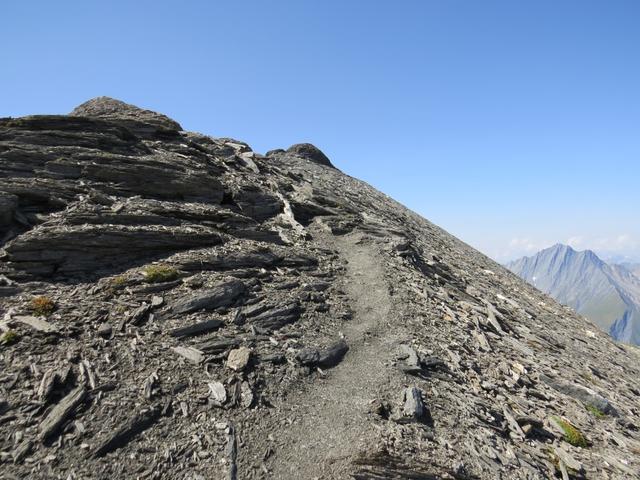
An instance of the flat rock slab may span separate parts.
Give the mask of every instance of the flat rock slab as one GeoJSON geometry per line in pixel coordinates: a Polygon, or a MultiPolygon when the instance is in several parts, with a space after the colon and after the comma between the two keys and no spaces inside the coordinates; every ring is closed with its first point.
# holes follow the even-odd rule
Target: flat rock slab
{"type": "Polygon", "coordinates": [[[38,438],[42,441],[46,440],[56,433],[62,425],[74,412],[77,406],[85,399],[86,394],[86,390],[82,385],[73,390],[58,403],[49,413],[39,426],[38,438]]]}
{"type": "Polygon", "coordinates": [[[20,323],[27,325],[32,328],[38,331],[45,333],[50,333],[52,334],[59,333],[59,329],[54,325],[40,317],[30,316],[17,316],[12,319],[20,323]]]}
{"type": "Polygon", "coordinates": [[[278,306],[267,310],[253,317],[249,320],[252,325],[267,330],[277,330],[289,324],[296,322],[300,317],[302,310],[298,302],[292,302],[282,306],[278,306]]]}
{"type": "Polygon", "coordinates": [[[234,280],[222,283],[213,288],[198,294],[179,301],[173,304],[164,316],[174,316],[202,310],[213,310],[217,308],[230,306],[245,292],[246,288],[244,283],[238,280],[234,280]]]}
{"type": "Polygon", "coordinates": [[[539,376],[541,380],[552,388],[559,392],[572,397],[580,401],[586,405],[593,407],[606,414],[614,416],[619,416],[618,412],[608,400],[596,392],[586,387],[580,386],[582,385],[572,384],[555,379],[543,374],[539,376]]]}
{"type": "Polygon", "coordinates": [[[195,348],[178,346],[179,347],[172,347],[172,350],[179,355],[185,358],[195,364],[201,364],[204,360],[204,356],[203,352],[195,348]]]}
{"type": "Polygon", "coordinates": [[[215,319],[197,323],[183,327],[176,328],[169,331],[170,336],[179,338],[201,334],[206,333],[219,328],[223,323],[221,320],[215,319]]]}

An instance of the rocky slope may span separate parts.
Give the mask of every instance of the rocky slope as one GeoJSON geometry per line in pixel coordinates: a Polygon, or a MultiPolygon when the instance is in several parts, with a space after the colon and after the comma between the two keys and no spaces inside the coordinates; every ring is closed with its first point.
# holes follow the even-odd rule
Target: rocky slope
{"type": "Polygon", "coordinates": [[[637,277],[640,278],[640,263],[628,262],[623,262],[616,265],[626,269],[627,270],[637,277]]]}
{"type": "Polygon", "coordinates": [[[577,251],[568,246],[559,244],[545,249],[530,257],[525,257],[509,263],[507,267],[525,280],[563,304],[569,306],[587,317],[615,339],[621,341],[640,345],[640,280],[630,269],[620,265],[605,263],[591,250],[577,251]]]}
{"type": "Polygon", "coordinates": [[[340,172],[317,148],[307,144],[258,155],[242,142],[182,131],[175,120],[101,97],[80,106],[69,115],[0,119],[0,223],[2,243],[0,411],[0,469],[3,478],[64,479],[247,479],[258,478],[451,479],[636,478],[640,467],[640,368],[635,348],[615,344],[609,337],[495,263],[367,185],[340,172]]]}

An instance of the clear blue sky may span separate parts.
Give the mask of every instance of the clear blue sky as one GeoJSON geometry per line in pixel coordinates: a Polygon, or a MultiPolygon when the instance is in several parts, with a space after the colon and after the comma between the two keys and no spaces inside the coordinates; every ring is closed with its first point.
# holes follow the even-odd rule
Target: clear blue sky
{"type": "Polygon", "coordinates": [[[0,3],[0,25],[4,36],[0,48],[0,116],[66,112],[89,98],[104,94],[168,114],[190,130],[245,140],[258,152],[307,140],[317,145],[345,172],[365,180],[499,261],[571,238],[573,246],[640,256],[640,0],[432,1],[350,1],[342,0],[240,1],[11,1],[0,3]]]}

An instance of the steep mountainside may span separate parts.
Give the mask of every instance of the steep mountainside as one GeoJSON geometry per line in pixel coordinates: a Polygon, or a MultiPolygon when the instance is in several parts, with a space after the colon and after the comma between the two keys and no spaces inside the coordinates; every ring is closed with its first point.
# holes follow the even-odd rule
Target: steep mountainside
{"type": "Polygon", "coordinates": [[[578,252],[568,246],[559,244],[542,251],[531,257],[525,257],[508,264],[508,268],[543,292],[548,294],[559,302],[569,306],[590,319],[615,339],[640,345],[640,278],[636,277],[629,269],[619,265],[610,265],[602,261],[590,250],[578,252]]]}
{"type": "Polygon", "coordinates": [[[371,187],[338,171],[319,150],[308,143],[259,155],[242,142],[182,131],[175,120],[107,98],[98,98],[66,115],[0,119],[0,223],[2,242],[0,381],[0,470],[2,478],[31,479],[276,479],[541,479],[552,478],[631,479],[640,471],[640,359],[636,348],[619,345],[585,321],[484,256],[371,187]]]}
{"type": "Polygon", "coordinates": [[[640,263],[628,262],[624,262],[617,265],[624,268],[633,274],[637,277],[640,278],[640,263]]]}

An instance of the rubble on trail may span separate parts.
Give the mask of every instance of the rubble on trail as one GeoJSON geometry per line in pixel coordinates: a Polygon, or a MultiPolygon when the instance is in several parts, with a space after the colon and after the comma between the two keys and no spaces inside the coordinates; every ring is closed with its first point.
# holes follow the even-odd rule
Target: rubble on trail
{"type": "Polygon", "coordinates": [[[163,115],[103,97],[88,101],[69,114],[0,119],[0,477],[8,479],[266,479],[270,478],[439,479],[640,479],[640,356],[637,348],[616,343],[585,320],[534,289],[497,264],[373,188],[340,172],[318,148],[305,143],[259,155],[243,142],[183,131],[178,123],[163,115]]]}

